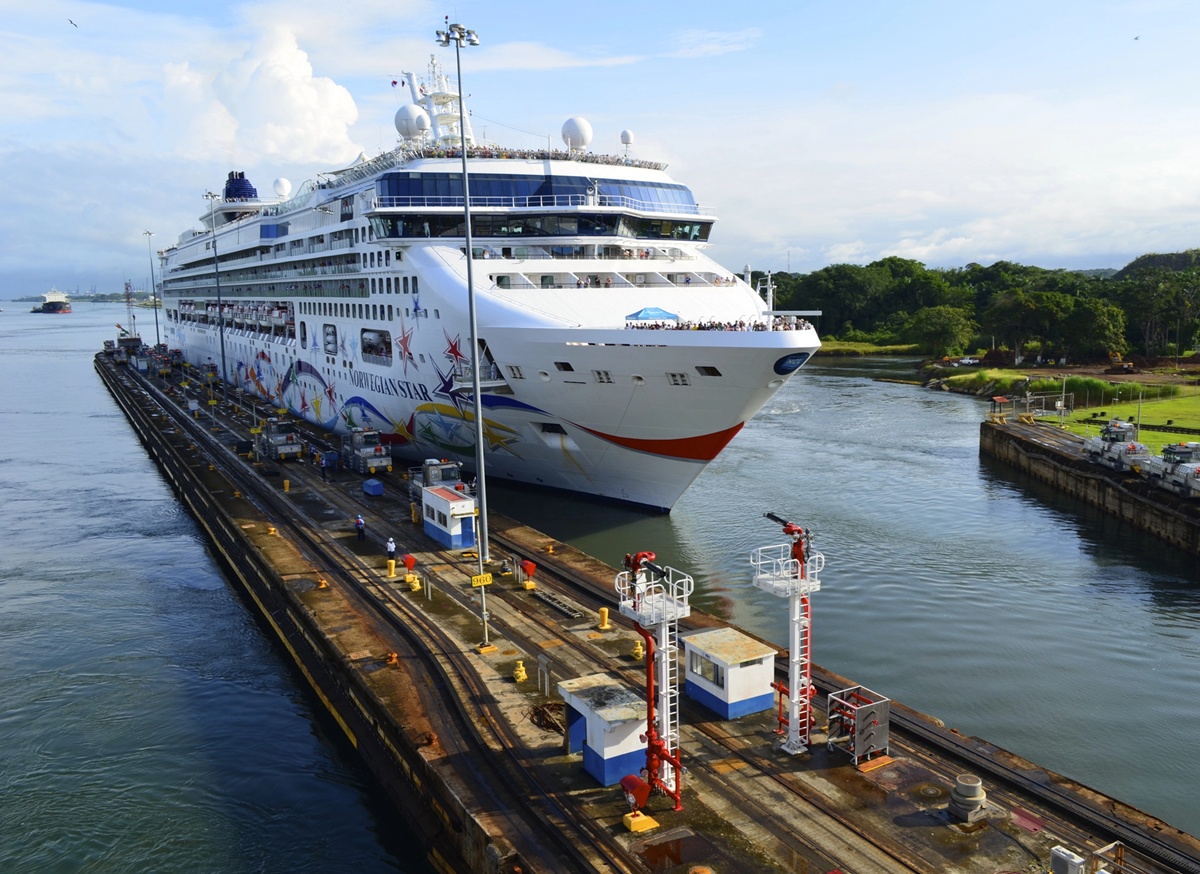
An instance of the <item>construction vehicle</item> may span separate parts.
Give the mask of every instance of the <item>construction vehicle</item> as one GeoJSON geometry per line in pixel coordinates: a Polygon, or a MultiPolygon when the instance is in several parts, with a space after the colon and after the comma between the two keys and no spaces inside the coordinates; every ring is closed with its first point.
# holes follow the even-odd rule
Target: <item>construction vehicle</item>
{"type": "Polygon", "coordinates": [[[1200,442],[1190,442],[1165,445],[1160,456],[1152,456],[1144,462],[1142,469],[1149,481],[1162,488],[1173,491],[1186,498],[1200,497],[1200,442]]]}
{"type": "Polygon", "coordinates": [[[379,472],[392,470],[391,448],[381,443],[380,431],[357,427],[343,437],[342,461],[349,468],[363,474],[375,474],[379,472]]]}
{"type": "Polygon", "coordinates": [[[1124,361],[1122,355],[1118,353],[1109,351],[1108,355],[1110,362],[1110,366],[1104,370],[1104,374],[1135,374],[1141,372],[1130,362],[1124,361]]]}
{"type": "Polygon", "coordinates": [[[1085,443],[1084,450],[1092,461],[1119,471],[1138,470],[1152,457],[1146,445],[1136,441],[1136,426],[1131,423],[1114,419],[1102,427],[1100,435],[1088,439],[1085,443]]]}
{"type": "Polygon", "coordinates": [[[260,432],[255,435],[255,449],[260,459],[269,459],[282,462],[288,459],[300,459],[303,451],[303,444],[296,433],[294,423],[279,418],[271,417],[266,420],[260,432]]]}

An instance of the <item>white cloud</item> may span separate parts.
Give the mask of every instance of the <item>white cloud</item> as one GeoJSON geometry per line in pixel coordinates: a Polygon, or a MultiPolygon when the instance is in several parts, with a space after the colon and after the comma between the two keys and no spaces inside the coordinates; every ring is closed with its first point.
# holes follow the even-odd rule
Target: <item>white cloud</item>
{"type": "Polygon", "coordinates": [[[213,146],[234,154],[245,154],[252,163],[268,158],[296,163],[339,162],[360,148],[349,139],[348,129],[357,119],[357,108],[348,90],[325,77],[315,76],[307,55],[297,45],[294,34],[282,27],[273,27],[265,30],[254,46],[219,70],[212,84],[212,93],[234,124],[226,141],[217,140],[213,146]]]}
{"type": "Polygon", "coordinates": [[[756,27],[734,32],[693,30],[688,30],[679,34],[675,39],[680,47],[671,52],[673,56],[682,58],[709,57],[744,51],[752,48],[761,39],[762,33],[756,27]]]}

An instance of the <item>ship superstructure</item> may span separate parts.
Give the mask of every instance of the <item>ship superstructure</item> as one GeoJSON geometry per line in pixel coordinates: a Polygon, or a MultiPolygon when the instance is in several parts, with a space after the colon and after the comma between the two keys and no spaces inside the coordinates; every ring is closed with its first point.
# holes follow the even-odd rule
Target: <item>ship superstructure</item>
{"type": "Polygon", "coordinates": [[[800,317],[771,313],[745,279],[730,273],[703,254],[716,218],[658,163],[590,153],[591,127],[578,117],[563,125],[563,150],[524,150],[476,144],[470,130],[460,131],[457,95],[432,59],[425,81],[403,74],[413,101],[397,112],[398,148],[308,181],[293,195],[286,180],[275,181],[276,199],[263,199],[241,173],[233,172],[202,222],[163,253],[163,295],[169,340],[194,366],[220,365],[224,340],[227,380],[332,431],[372,427],[409,458],[453,457],[473,466],[475,448],[461,148],[467,149],[481,400],[488,476],[586,493],[667,510],[749,419],[820,345],[814,328],[800,317]]]}
{"type": "Polygon", "coordinates": [[[51,314],[67,314],[73,312],[68,296],[54,288],[48,293],[42,295],[43,301],[32,308],[32,312],[51,314]]]}

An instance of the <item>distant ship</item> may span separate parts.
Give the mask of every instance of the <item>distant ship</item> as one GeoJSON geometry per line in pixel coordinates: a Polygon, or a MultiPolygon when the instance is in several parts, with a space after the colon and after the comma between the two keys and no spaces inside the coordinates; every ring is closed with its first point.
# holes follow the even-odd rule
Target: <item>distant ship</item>
{"type": "Polygon", "coordinates": [[[468,119],[460,131],[459,95],[433,60],[424,84],[403,73],[412,101],[397,112],[398,148],[325,174],[292,193],[290,181],[275,180],[276,199],[262,199],[241,172],[231,172],[219,201],[163,253],[163,297],[169,342],[191,365],[215,370],[227,354],[226,380],[318,425],[342,433],[359,425],[379,429],[398,455],[475,462],[472,362],[477,358],[488,476],[594,495],[665,511],[820,345],[815,329],[797,313],[774,313],[743,277],[726,270],[704,254],[716,219],[656,162],[588,152],[592,127],[582,118],[569,119],[562,130],[567,149],[515,149],[475,143],[468,119]],[[472,279],[478,304],[478,348],[472,349],[467,286],[472,279]],[[469,167],[471,244],[464,230],[463,146],[469,167]]]}
{"type": "Polygon", "coordinates": [[[72,312],[70,301],[65,294],[54,289],[43,295],[43,302],[34,306],[31,312],[38,313],[63,314],[72,312]]]}

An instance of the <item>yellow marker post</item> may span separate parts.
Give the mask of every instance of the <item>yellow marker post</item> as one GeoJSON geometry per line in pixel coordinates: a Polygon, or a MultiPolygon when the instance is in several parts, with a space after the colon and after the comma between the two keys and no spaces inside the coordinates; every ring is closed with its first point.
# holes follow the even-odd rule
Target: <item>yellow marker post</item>
{"type": "Polygon", "coordinates": [[[387,561],[388,575],[389,579],[397,577],[396,576],[395,570],[396,566],[396,559],[390,559],[387,561]]]}

